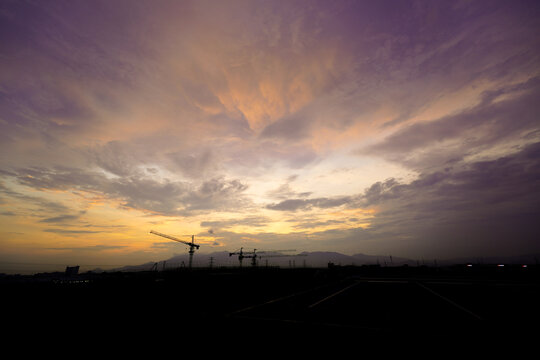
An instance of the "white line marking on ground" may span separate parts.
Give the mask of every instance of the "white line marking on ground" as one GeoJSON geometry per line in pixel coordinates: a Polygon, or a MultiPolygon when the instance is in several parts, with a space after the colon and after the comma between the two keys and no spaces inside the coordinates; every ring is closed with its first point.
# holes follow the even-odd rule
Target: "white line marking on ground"
{"type": "Polygon", "coordinates": [[[461,310],[478,319],[478,320],[482,320],[482,318],[476,314],[451,300],[444,296],[427,287],[419,282],[415,283],[427,291],[440,298],[444,300],[450,304],[461,310]]]}
{"type": "Polygon", "coordinates": [[[359,284],[361,282],[356,282],[352,284],[330,295],[308,306],[308,308],[312,308],[334,297],[355,286],[359,284]]]}
{"type": "Polygon", "coordinates": [[[230,314],[236,314],[250,310],[269,304],[277,302],[300,295],[313,291],[314,291],[330,285],[326,284],[321,286],[320,286],[291,294],[281,297],[267,301],[263,303],[256,304],[239,310],[233,312],[230,314]]]}

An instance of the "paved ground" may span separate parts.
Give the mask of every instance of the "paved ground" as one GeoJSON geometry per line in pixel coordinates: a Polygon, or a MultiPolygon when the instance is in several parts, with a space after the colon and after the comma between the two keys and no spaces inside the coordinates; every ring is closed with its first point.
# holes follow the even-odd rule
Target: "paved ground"
{"type": "Polygon", "coordinates": [[[341,271],[323,269],[285,270],[234,271],[230,270],[183,273],[112,274],[37,281],[2,281],[3,307],[6,314],[14,315],[2,326],[25,336],[37,337],[105,339],[128,338],[150,343],[164,341],[170,345],[192,337],[211,342],[219,339],[233,343],[248,343],[281,342],[313,347],[347,341],[349,346],[366,346],[371,340],[391,344],[400,339],[416,344],[434,340],[446,342],[487,340],[490,344],[517,340],[524,342],[537,337],[540,320],[540,286],[537,276],[486,274],[476,276],[460,273],[422,273],[418,271],[396,272],[369,272],[359,269],[348,269],[341,271]]]}
{"type": "Polygon", "coordinates": [[[527,331],[526,326],[539,320],[537,305],[540,299],[538,286],[530,284],[480,284],[449,279],[444,280],[384,279],[352,277],[337,282],[315,287],[275,298],[240,309],[232,313],[233,317],[288,324],[307,324],[320,327],[346,328],[351,331],[377,334],[381,333],[406,334],[462,333],[485,332],[527,331]]]}
{"type": "Polygon", "coordinates": [[[378,332],[418,330],[435,328],[441,330],[447,327],[454,327],[458,324],[477,327],[481,319],[479,315],[443,295],[445,289],[434,290],[432,285],[419,282],[398,279],[394,280],[359,279],[353,278],[298,292],[244,308],[234,312],[232,316],[238,316],[262,319],[273,319],[277,321],[306,323],[378,332]]]}

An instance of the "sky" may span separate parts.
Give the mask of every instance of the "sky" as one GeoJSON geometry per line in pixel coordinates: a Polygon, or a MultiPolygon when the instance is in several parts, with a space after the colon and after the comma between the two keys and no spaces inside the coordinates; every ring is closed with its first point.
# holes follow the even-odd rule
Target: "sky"
{"type": "Polygon", "coordinates": [[[48,265],[115,266],[157,261],[187,252],[187,246],[148,233],[153,230],[202,244],[199,253],[245,249],[289,249],[439,259],[540,253],[540,4],[536,1],[237,1],[91,0],[1,1],[0,9],[0,273],[48,265]]]}

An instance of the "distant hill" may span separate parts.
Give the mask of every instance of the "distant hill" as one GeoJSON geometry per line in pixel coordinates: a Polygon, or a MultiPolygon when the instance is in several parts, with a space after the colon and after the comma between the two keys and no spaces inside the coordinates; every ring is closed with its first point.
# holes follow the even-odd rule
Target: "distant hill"
{"type": "MultiPolygon", "coordinates": [[[[304,252],[297,254],[270,252],[261,253],[257,259],[258,266],[301,267],[327,267],[330,262],[336,265],[357,265],[355,266],[379,264],[382,266],[399,266],[405,264],[416,264],[416,261],[400,258],[391,258],[388,256],[380,256],[360,254],[351,255],[347,255],[336,252],[304,252]]],[[[193,267],[207,267],[211,264],[216,267],[225,266],[239,266],[238,255],[229,256],[229,252],[202,253],[195,253],[193,257],[193,267]]],[[[189,263],[189,254],[181,254],[168,259],[155,262],[150,262],[138,265],[124,267],[113,270],[116,271],[138,271],[149,270],[156,267],[158,270],[182,267],[187,267],[189,263]]],[[[244,258],[241,266],[251,266],[252,258],[244,258]]]]}

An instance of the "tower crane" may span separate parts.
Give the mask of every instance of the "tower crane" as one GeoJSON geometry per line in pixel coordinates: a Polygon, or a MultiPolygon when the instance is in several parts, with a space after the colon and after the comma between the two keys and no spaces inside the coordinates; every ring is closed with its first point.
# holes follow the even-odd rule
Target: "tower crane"
{"type": "Polygon", "coordinates": [[[242,262],[244,258],[245,257],[246,257],[245,253],[243,252],[243,248],[241,247],[239,251],[231,252],[229,253],[229,257],[233,255],[238,255],[238,258],[239,262],[241,268],[242,266],[242,262]]]}
{"type": "Polygon", "coordinates": [[[189,268],[193,267],[192,266],[192,260],[195,249],[199,249],[200,245],[194,243],[194,235],[191,235],[191,242],[186,241],[178,239],[178,238],[168,235],[152,230],[151,229],[150,233],[156,235],[185,244],[189,246],[189,268]]]}
{"type": "Polygon", "coordinates": [[[229,253],[229,256],[236,255],[238,255],[238,259],[240,264],[240,267],[242,267],[242,262],[244,258],[251,258],[252,260],[252,266],[256,266],[257,258],[259,255],[256,254],[257,249],[255,249],[251,252],[244,252],[242,247],[241,246],[240,250],[235,252],[229,253]]]}

